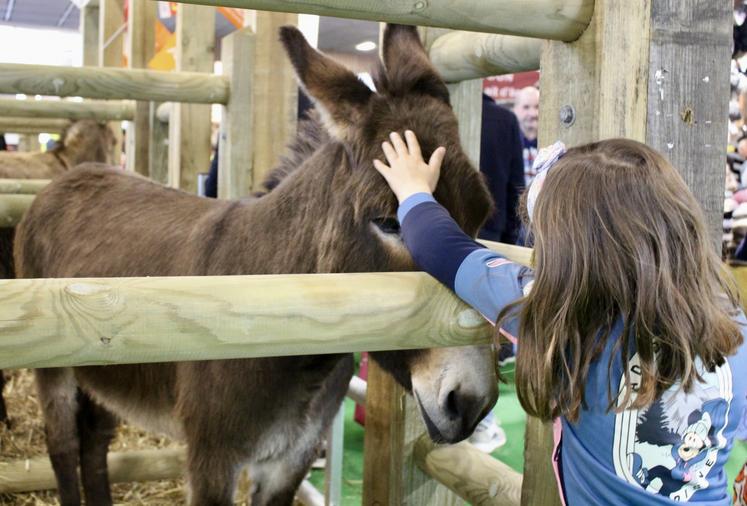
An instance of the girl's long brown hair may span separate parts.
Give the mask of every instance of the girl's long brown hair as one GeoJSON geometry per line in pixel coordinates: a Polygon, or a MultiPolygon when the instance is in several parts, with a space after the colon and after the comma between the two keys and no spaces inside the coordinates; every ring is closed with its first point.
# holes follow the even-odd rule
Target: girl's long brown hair
{"type": "Polygon", "coordinates": [[[693,360],[698,356],[709,369],[722,363],[742,343],[742,335],[733,317],[739,302],[735,287],[726,273],[708,235],[701,208],[676,170],[657,151],[632,140],[613,139],[573,148],[552,168],[535,205],[533,219],[535,280],[531,293],[503,311],[499,319],[520,309],[521,322],[516,377],[520,401],[527,412],[544,420],[563,415],[574,422],[584,404],[584,391],[591,362],[598,359],[616,321],[621,317],[624,327],[611,356],[621,355],[626,385],[620,400],[617,385],[608,387],[608,410],[616,404],[622,409],[645,407],[677,381],[687,390],[699,379],[693,360]],[[633,350],[639,354],[642,377],[634,398],[627,370],[633,350]]]}

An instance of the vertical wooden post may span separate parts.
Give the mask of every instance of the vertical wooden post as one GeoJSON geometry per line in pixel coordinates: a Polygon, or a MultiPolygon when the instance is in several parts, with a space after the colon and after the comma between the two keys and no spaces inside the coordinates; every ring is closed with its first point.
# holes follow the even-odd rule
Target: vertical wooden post
{"type": "Polygon", "coordinates": [[[38,137],[40,135],[37,133],[27,133],[21,135],[19,141],[18,150],[22,152],[38,152],[40,149],[40,145],[38,137]]]}
{"type": "Polygon", "coordinates": [[[364,464],[363,505],[419,505],[432,504],[441,506],[460,505],[464,502],[454,493],[422,472],[415,462],[413,452],[418,439],[426,430],[414,399],[373,361],[369,361],[366,404],[366,426],[364,444],[364,464]]]}
{"type": "Polygon", "coordinates": [[[479,168],[482,118],[482,79],[476,79],[448,85],[452,106],[459,122],[459,129],[462,147],[469,158],[477,168],[479,168]]]}
{"type": "Polygon", "coordinates": [[[98,66],[99,62],[99,5],[98,0],[92,0],[82,8],[80,12],[79,29],[81,33],[83,44],[83,55],[82,62],[84,66],[98,66]]]}
{"type": "MultiPolygon", "coordinates": [[[[169,124],[169,185],[193,193],[197,190],[197,172],[206,172],[209,168],[211,149],[210,141],[211,129],[210,115],[211,106],[207,104],[174,104],[169,124]]],[[[176,70],[213,73],[215,42],[215,8],[207,6],[177,4],[176,30],[177,34],[176,49],[176,70]]]]}
{"type": "MultiPolygon", "coordinates": [[[[124,37],[124,13],[122,0],[99,0],[99,19],[98,66],[121,67],[123,59],[124,37]]],[[[113,163],[119,166],[122,152],[122,135],[121,122],[116,121],[108,123],[114,135],[115,141],[113,148],[113,163]]]]}
{"type": "MultiPolygon", "coordinates": [[[[128,23],[129,38],[128,43],[128,68],[145,68],[155,53],[155,39],[156,3],[149,0],[130,0],[128,23]]],[[[126,143],[126,169],[144,175],[149,175],[149,143],[150,139],[149,124],[150,103],[140,101],[136,103],[134,120],[128,123],[126,143]]]]}
{"type": "MultiPolygon", "coordinates": [[[[720,237],[724,178],[723,146],[726,139],[726,121],[729,87],[729,63],[731,43],[731,3],[705,0],[645,0],[641,2],[622,2],[614,0],[597,0],[591,25],[578,40],[571,43],[547,42],[542,56],[541,79],[540,144],[546,145],[557,140],[573,145],[614,137],[626,137],[645,142],[666,155],[680,171],[705,209],[714,237],[720,237]]],[[[550,426],[530,417],[527,427],[522,504],[560,504],[550,462],[552,435],[550,426]]]]}
{"type": "Polygon", "coordinates": [[[284,25],[298,25],[298,15],[264,11],[256,11],[256,45],[253,69],[254,110],[252,114],[254,125],[252,132],[254,137],[253,189],[258,190],[266,175],[277,163],[290,139],[295,135],[297,119],[298,86],[294,71],[279,40],[279,28],[284,25]]]}
{"type": "Polygon", "coordinates": [[[166,185],[168,182],[168,161],[169,141],[168,137],[169,129],[168,123],[161,121],[157,116],[156,111],[161,102],[150,102],[148,115],[149,125],[149,140],[148,165],[149,169],[148,176],[153,180],[166,185]]]}
{"type": "Polygon", "coordinates": [[[255,50],[255,35],[248,26],[223,38],[221,59],[224,73],[229,79],[231,92],[228,104],[222,108],[219,143],[218,198],[236,198],[247,195],[252,188],[253,172],[254,125],[253,90],[253,73],[255,50]]]}

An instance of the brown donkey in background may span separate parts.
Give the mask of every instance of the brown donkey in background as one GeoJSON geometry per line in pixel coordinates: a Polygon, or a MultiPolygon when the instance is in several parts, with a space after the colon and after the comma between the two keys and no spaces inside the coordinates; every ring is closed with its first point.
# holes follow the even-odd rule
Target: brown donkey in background
{"type": "MultiPolygon", "coordinates": [[[[261,198],[233,201],[203,199],[97,165],[62,176],[41,193],[19,227],[15,256],[20,276],[28,278],[316,273],[414,270],[414,265],[398,234],[395,197],[371,164],[391,130],[414,129],[427,157],[439,144],[448,147],[436,195],[466,232],[474,236],[491,210],[486,185],[460,148],[457,124],[445,85],[430,64],[414,27],[388,26],[384,36],[384,66],[378,79],[378,93],[372,92],[348,70],[311,48],[296,28],[282,28],[281,37],[302,84],[318,104],[326,133],[307,123],[278,185],[261,198]]],[[[39,397],[45,417],[48,447],[63,505],[79,504],[78,462],[87,504],[111,505],[106,469],[107,447],[115,427],[114,414],[187,442],[190,500],[193,505],[230,505],[239,468],[248,463],[254,485],[252,505],[288,505],[314,458],[316,446],[342,402],[353,371],[353,354],[46,369],[36,371],[39,397]]],[[[452,443],[466,438],[498,397],[493,358],[488,345],[458,348],[376,353],[371,355],[415,396],[432,439],[452,443]]]]}
{"type": "MultiPolygon", "coordinates": [[[[21,179],[50,179],[83,162],[100,162],[111,163],[111,156],[114,143],[114,136],[109,128],[93,120],[79,120],[69,125],[61,135],[61,140],[57,147],[47,152],[25,153],[0,151],[0,178],[21,179]]],[[[14,227],[0,227],[0,279],[14,279],[13,256],[13,243],[14,227]]],[[[0,423],[7,421],[7,414],[2,393],[4,382],[2,371],[0,371],[0,423]]]]}

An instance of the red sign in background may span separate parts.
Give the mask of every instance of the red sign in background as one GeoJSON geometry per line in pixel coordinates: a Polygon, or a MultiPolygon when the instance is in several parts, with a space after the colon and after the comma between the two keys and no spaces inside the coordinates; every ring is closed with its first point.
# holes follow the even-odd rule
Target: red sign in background
{"type": "Polygon", "coordinates": [[[495,100],[500,103],[509,102],[513,102],[515,96],[518,91],[527,86],[538,86],[539,80],[539,71],[526,72],[486,78],[483,82],[483,89],[486,94],[495,100]]]}

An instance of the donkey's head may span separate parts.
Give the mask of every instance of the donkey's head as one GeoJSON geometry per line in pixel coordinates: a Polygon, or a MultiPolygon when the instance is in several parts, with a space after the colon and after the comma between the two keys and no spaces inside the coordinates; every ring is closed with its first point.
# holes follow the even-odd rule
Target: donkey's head
{"type": "Polygon", "coordinates": [[[56,150],[60,155],[65,157],[70,166],[74,166],[84,162],[118,163],[115,157],[114,149],[116,144],[114,134],[106,124],[90,119],[82,119],[74,122],[67,127],[61,136],[61,141],[56,150]]]}
{"type": "MultiPolygon", "coordinates": [[[[316,185],[325,187],[325,211],[316,246],[319,250],[315,269],[319,272],[390,271],[414,270],[415,266],[399,235],[399,225],[396,218],[397,202],[392,192],[373,166],[373,158],[382,158],[381,145],[392,131],[414,130],[426,160],[439,145],[447,148],[435,197],[451,214],[464,231],[474,237],[490,211],[491,201],[484,182],[461,148],[456,118],[450,105],[448,90],[430,63],[414,27],[388,25],[383,38],[383,63],[376,79],[377,92],[372,91],[349,70],[310,47],[298,30],[288,27],[281,29],[281,38],[303,86],[315,102],[331,140],[319,148],[308,163],[314,165],[316,185]]],[[[498,397],[491,349],[485,345],[457,348],[373,353],[372,357],[415,395],[430,434],[434,440],[453,442],[466,438],[498,397]]]]}

